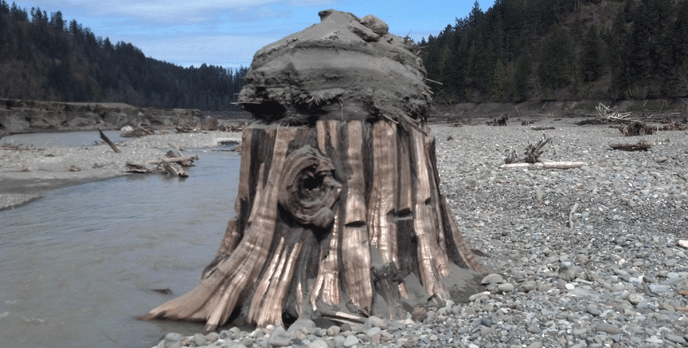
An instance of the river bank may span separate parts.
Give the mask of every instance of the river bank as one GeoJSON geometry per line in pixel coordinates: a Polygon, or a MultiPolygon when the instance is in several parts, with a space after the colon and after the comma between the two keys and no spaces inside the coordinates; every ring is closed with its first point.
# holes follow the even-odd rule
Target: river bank
{"type": "Polygon", "coordinates": [[[111,148],[100,140],[98,132],[93,131],[93,139],[94,145],[74,147],[66,146],[35,147],[30,144],[12,144],[0,139],[0,210],[9,209],[33,201],[49,190],[84,183],[103,180],[123,175],[127,175],[125,169],[126,162],[142,163],[164,157],[166,152],[173,149],[172,144],[182,149],[214,147],[218,145],[218,139],[240,143],[242,134],[235,132],[208,131],[197,133],[184,133],[178,134],[169,132],[131,139],[117,144],[122,153],[114,153],[111,148]]]}

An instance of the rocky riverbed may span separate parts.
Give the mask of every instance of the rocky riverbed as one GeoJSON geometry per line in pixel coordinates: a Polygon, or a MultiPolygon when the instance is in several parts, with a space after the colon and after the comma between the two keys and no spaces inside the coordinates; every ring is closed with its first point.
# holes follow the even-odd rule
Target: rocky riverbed
{"type": "Polygon", "coordinates": [[[74,147],[35,147],[28,144],[9,144],[0,139],[0,210],[12,208],[29,202],[40,197],[43,192],[52,189],[82,183],[107,179],[126,174],[125,167],[126,162],[142,163],[164,157],[166,152],[172,149],[170,143],[182,149],[215,147],[219,139],[228,141],[241,142],[241,133],[209,131],[198,133],[188,133],[178,134],[168,131],[159,134],[133,139],[117,144],[122,153],[116,153],[99,139],[98,132],[93,132],[93,139],[100,141],[97,145],[74,147]]]}
{"type": "Polygon", "coordinates": [[[545,132],[553,138],[540,159],[555,161],[582,161],[588,164],[578,169],[550,170],[499,169],[508,150],[514,149],[520,153],[528,142],[535,143],[543,133],[511,122],[508,127],[432,125],[437,142],[437,160],[443,187],[462,233],[488,271],[483,281],[484,291],[473,295],[467,302],[448,301],[441,307],[429,306],[402,321],[387,321],[372,317],[364,323],[317,328],[310,320],[300,320],[287,329],[270,327],[249,331],[228,327],[218,333],[198,334],[188,337],[173,333],[167,334],[157,347],[355,347],[365,346],[398,347],[683,347],[688,339],[688,267],[687,250],[678,242],[688,239],[688,136],[686,131],[659,132],[651,136],[624,138],[617,129],[606,126],[574,126],[571,120],[543,120],[535,125],[556,127],[545,132]],[[609,144],[636,143],[641,140],[653,142],[648,152],[628,152],[611,150],[609,144]]]}

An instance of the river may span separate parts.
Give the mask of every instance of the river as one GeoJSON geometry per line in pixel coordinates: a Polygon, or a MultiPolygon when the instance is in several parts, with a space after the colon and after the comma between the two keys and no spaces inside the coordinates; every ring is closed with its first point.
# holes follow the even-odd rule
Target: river
{"type": "Polygon", "coordinates": [[[44,198],[19,208],[0,212],[0,339],[3,347],[152,347],[168,332],[191,334],[202,330],[202,324],[155,321],[141,321],[134,318],[167,301],[188,292],[198,284],[202,270],[213,257],[223,236],[227,222],[234,214],[233,208],[239,179],[240,157],[233,152],[206,150],[185,151],[200,156],[196,166],[188,170],[190,177],[184,180],[156,175],[135,175],[59,189],[48,193],[44,198]],[[151,290],[169,288],[174,294],[166,295],[151,290]]]}

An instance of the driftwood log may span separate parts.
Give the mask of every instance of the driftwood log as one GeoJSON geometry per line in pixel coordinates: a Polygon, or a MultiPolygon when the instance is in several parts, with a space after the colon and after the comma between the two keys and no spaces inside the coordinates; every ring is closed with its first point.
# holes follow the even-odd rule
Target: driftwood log
{"type": "Polygon", "coordinates": [[[103,130],[98,129],[100,136],[100,138],[106,142],[115,153],[121,153],[121,152],[117,147],[102,131],[103,130]]]}
{"type": "Polygon", "coordinates": [[[588,164],[585,162],[572,162],[564,161],[562,162],[549,162],[527,163],[509,163],[501,165],[500,168],[517,168],[540,169],[566,169],[579,168],[588,164]]]}
{"type": "Polygon", "coordinates": [[[615,150],[620,150],[632,152],[637,151],[647,151],[654,145],[650,142],[642,141],[635,144],[625,144],[621,143],[615,144],[610,144],[610,147],[615,150]]]}

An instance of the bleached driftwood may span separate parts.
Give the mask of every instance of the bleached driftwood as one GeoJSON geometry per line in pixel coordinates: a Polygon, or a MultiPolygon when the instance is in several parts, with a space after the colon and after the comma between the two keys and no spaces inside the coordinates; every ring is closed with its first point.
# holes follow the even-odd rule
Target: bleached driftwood
{"type": "Polygon", "coordinates": [[[190,156],[178,157],[167,158],[163,158],[147,162],[147,164],[157,164],[172,163],[176,163],[191,162],[198,159],[198,155],[194,155],[190,156]]]}
{"type": "Polygon", "coordinates": [[[539,169],[566,169],[579,168],[588,164],[585,162],[565,162],[549,162],[527,163],[516,163],[504,164],[499,167],[502,168],[516,168],[539,169]]]}
{"type": "Polygon", "coordinates": [[[156,159],[156,160],[149,161],[144,164],[129,162],[126,163],[126,171],[129,173],[134,173],[147,174],[157,172],[179,177],[184,178],[188,177],[188,175],[183,169],[183,167],[188,167],[192,165],[193,161],[198,159],[198,156],[194,155],[190,156],[186,156],[156,159]]]}

